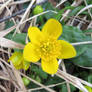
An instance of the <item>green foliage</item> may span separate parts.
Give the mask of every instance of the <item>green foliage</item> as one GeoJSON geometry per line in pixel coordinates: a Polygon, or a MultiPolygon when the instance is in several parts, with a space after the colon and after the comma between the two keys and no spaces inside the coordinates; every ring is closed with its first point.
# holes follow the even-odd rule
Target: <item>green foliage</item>
{"type": "MultiPolygon", "coordinates": [[[[19,33],[21,34],[17,34],[13,37],[12,35],[11,39],[16,42],[18,43],[25,44],[23,45],[27,44],[25,42],[27,34],[25,33],[19,33]]],[[[22,52],[23,50],[18,49],[14,49],[14,51],[22,52]]]]}
{"type": "Polygon", "coordinates": [[[7,29],[13,26],[14,24],[15,23],[11,20],[12,21],[6,21],[5,24],[5,29],[7,29]]]}
{"type": "Polygon", "coordinates": [[[92,83],[92,75],[91,73],[88,77],[88,82],[92,83]]]}
{"type": "MultiPolygon", "coordinates": [[[[60,38],[60,39],[65,40],[71,43],[79,42],[91,40],[91,38],[90,37],[85,35],[81,30],[75,27],[69,26],[63,26],[63,33],[60,38]]],[[[85,45],[86,46],[82,45],[79,45],[81,46],[77,46],[75,47],[77,52],[77,56],[79,56],[87,50],[87,46],[85,45]]]]}
{"type": "Polygon", "coordinates": [[[75,63],[76,65],[88,67],[92,67],[92,47],[88,47],[86,51],[81,55],[80,56],[75,58],[72,60],[74,64],[75,63]]]}
{"type": "MultiPolygon", "coordinates": [[[[44,9],[47,10],[52,10],[56,11],[56,10],[51,3],[47,2],[49,3],[45,3],[43,6],[44,9]]],[[[54,17],[55,13],[49,12],[43,15],[45,19],[46,17],[47,21],[49,18],[54,17]]]]}
{"type": "Polygon", "coordinates": [[[56,13],[54,18],[58,20],[60,20],[60,18],[61,18],[63,13],[64,13],[65,10],[70,9],[74,9],[74,7],[72,6],[66,6],[68,7],[63,8],[65,9],[59,10],[57,14],[56,13]]]}
{"type": "MultiPolygon", "coordinates": [[[[92,64],[92,53],[91,55],[92,51],[92,45],[78,45],[80,46],[75,46],[77,52],[77,56],[73,59],[71,59],[72,62],[80,66],[80,65],[83,66],[89,67],[90,66],[91,68],[92,64]]],[[[63,39],[72,43],[79,42],[87,41],[91,41],[91,40],[90,36],[86,36],[81,30],[75,27],[69,26],[63,26],[63,33],[60,39],[63,39]]]]}
{"type": "Polygon", "coordinates": [[[78,6],[80,7],[75,7],[71,12],[70,14],[69,12],[69,16],[75,16],[80,10],[84,8],[84,6],[78,6]]]}
{"type": "Polygon", "coordinates": [[[19,33],[21,34],[17,34],[13,37],[12,38],[13,41],[20,43],[25,44],[25,42],[27,34],[25,33],[19,33]]]}
{"type": "Polygon", "coordinates": [[[35,15],[43,12],[43,8],[39,5],[35,7],[33,11],[34,16],[35,15]]]}
{"type": "Polygon", "coordinates": [[[30,81],[31,80],[29,80],[25,77],[22,78],[22,79],[25,86],[29,85],[30,81]]]}
{"type": "MultiPolygon", "coordinates": [[[[64,83],[64,85],[62,85],[62,90],[61,88],[60,92],[69,92],[67,91],[67,87],[64,83]]],[[[77,89],[72,85],[70,85],[71,91],[72,92],[73,92],[77,89]]]]}
{"type": "MultiPolygon", "coordinates": [[[[92,45],[78,45],[80,46],[75,46],[77,52],[77,56],[75,58],[71,59],[69,59],[71,62],[67,63],[68,60],[66,60],[65,59],[66,68],[69,72],[70,73],[83,79],[84,79],[89,82],[92,83],[92,72],[90,69],[91,72],[87,72],[90,71],[85,69],[83,72],[78,66],[92,67],[92,45]],[[72,67],[72,65],[75,70],[71,71],[70,67],[72,67]],[[72,61],[74,63],[71,63],[72,61]]],[[[53,12],[49,12],[38,17],[37,19],[37,23],[39,27],[39,28],[43,28],[42,27],[47,20],[51,18],[56,18],[54,19],[60,20],[62,18],[62,14],[67,10],[70,9],[71,11],[67,17],[67,20],[76,15],[79,11],[85,7],[85,5],[83,2],[80,6],[76,7],[72,7],[71,4],[72,2],[73,4],[74,0],[70,0],[61,5],[58,9],[54,7],[51,3],[48,2],[42,5],[42,7],[43,9],[47,11],[48,10],[52,10],[56,12],[57,12],[57,14],[53,12]]],[[[91,35],[86,35],[84,34],[91,33],[92,31],[91,29],[83,31],[75,27],[70,26],[66,26],[64,25],[63,28],[63,33],[61,37],[59,39],[65,40],[71,43],[81,42],[86,41],[90,41],[92,40],[90,36],[91,35]]],[[[49,85],[63,82],[64,80],[60,78],[55,75],[53,77],[42,71],[42,69],[34,64],[31,64],[31,65],[30,69],[26,72],[29,76],[30,77],[35,80],[45,85],[49,85]]],[[[4,37],[10,39],[14,41],[25,45],[26,44],[25,42],[27,34],[28,33],[24,33],[16,34],[13,38],[13,34],[15,30],[14,30],[7,35],[4,37]]],[[[20,58],[22,57],[18,55],[13,58],[15,59],[12,59],[13,64],[16,65],[16,64],[21,65],[23,65],[19,67],[18,65],[18,68],[24,68],[26,71],[29,68],[30,64],[30,63],[25,61],[21,64],[20,58]]],[[[24,77],[23,78],[24,85],[30,88],[39,87],[39,86],[30,81],[24,77]]],[[[58,91],[60,92],[67,92],[67,89],[66,84],[61,84],[63,85],[60,85],[52,88],[60,90],[58,91]]],[[[14,22],[9,20],[10,21],[5,22],[5,29],[7,29],[13,26],[14,24],[14,22]]],[[[89,16],[88,9],[80,14],[82,19],[83,15],[87,16],[87,20],[90,19],[89,16]]],[[[71,85],[70,84],[71,92],[77,92],[75,87],[71,85]]],[[[23,4],[23,8],[27,8],[29,4],[29,2],[23,4]]],[[[86,0],[88,5],[91,4],[92,4],[92,0],[86,0]]],[[[23,52],[23,50],[14,49],[14,51],[23,52]]],[[[61,24],[65,24],[66,24],[66,21],[63,20],[61,24]]],[[[33,11],[31,14],[30,12],[30,17],[34,16],[33,15],[33,11]]],[[[46,92],[43,90],[39,90],[39,92],[46,92]]],[[[58,3],[62,0],[55,0],[59,2],[58,3]]],[[[33,10],[35,8],[32,8],[32,12],[33,10]]],[[[41,10],[41,12],[43,12],[42,8],[41,10]]],[[[91,11],[92,13],[92,9],[90,9],[91,11]]],[[[87,87],[89,90],[91,89],[87,87]]],[[[38,15],[38,10],[37,13],[38,15]]],[[[34,92],[36,92],[35,90],[34,92]]]]}
{"type": "Polygon", "coordinates": [[[38,75],[43,79],[47,79],[48,76],[47,73],[43,72],[41,68],[33,65],[31,67],[32,71],[36,73],[38,75]]]}
{"type": "Polygon", "coordinates": [[[87,4],[92,4],[92,0],[86,0],[87,2],[87,4]]]}
{"type": "MultiPolygon", "coordinates": [[[[5,28],[3,29],[7,29],[12,27],[13,25],[14,27],[14,23],[11,19],[11,21],[6,21],[5,24],[5,28]]],[[[7,39],[11,39],[13,34],[15,30],[15,29],[11,31],[13,32],[11,32],[5,36],[7,39]]]]}

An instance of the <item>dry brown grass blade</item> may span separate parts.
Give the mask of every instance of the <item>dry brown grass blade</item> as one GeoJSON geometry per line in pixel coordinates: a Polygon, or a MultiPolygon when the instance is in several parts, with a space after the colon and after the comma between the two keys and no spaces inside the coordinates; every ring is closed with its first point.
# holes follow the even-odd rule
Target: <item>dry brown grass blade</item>
{"type": "Polygon", "coordinates": [[[28,79],[34,83],[40,86],[50,92],[57,92],[44,85],[36,81],[31,78],[20,72],[20,74],[28,79]]]}
{"type": "MultiPolygon", "coordinates": [[[[55,92],[55,91],[51,89],[48,87],[47,87],[44,85],[30,78],[24,74],[20,72],[20,74],[33,82],[38,85],[45,89],[49,92],[55,92]]],[[[2,59],[0,58],[1,61],[7,66],[11,69],[14,68],[2,59]]],[[[17,73],[16,74],[17,76],[17,73]]],[[[23,91],[22,90],[22,92],[23,92],[23,91]]]]}
{"type": "MultiPolygon", "coordinates": [[[[63,17],[59,20],[61,21],[67,17],[71,10],[69,8],[63,15],[63,17]]],[[[75,0],[71,6],[77,7],[79,5],[83,2],[83,0],[79,0],[77,3],[75,0]]]]}
{"type": "MultiPolygon", "coordinates": [[[[3,92],[7,92],[7,90],[1,85],[0,84],[0,88],[3,92]]],[[[0,90],[0,92],[1,92],[1,91],[0,90]]]]}
{"type": "Polygon", "coordinates": [[[5,27],[5,22],[1,22],[3,23],[0,23],[0,31],[4,29],[5,27]]]}
{"type": "MultiPolygon", "coordinates": [[[[80,83],[84,83],[81,81],[80,80],[80,79],[71,75],[60,70],[57,70],[59,71],[55,74],[58,76],[62,78],[70,83],[76,87],[84,92],[88,92],[87,89],[80,83]]],[[[92,87],[92,84],[88,83],[89,84],[91,85],[84,84],[91,87],[92,87]]]]}
{"type": "MultiPolygon", "coordinates": [[[[20,91],[22,91],[22,92],[26,92],[26,89],[23,82],[21,76],[18,70],[16,70],[14,67],[12,67],[13,72],[16,78],[17,82],[19,85],[20,86],[20,91]]],[[[13,65],[12,65],[13,66],[13,65]]]]}
{"type": "Polygon", "coordinates": [[[9,4],[10,5],[22,4],[30,1],[31,0],[22,0],[20,1],[15,1],[9,4]]]}
{"type": "Polygon", "coordinates": [[[12,31],[16,28],[16,25],[13,26],[5,30],[1,31],[0,32],[0,37],[3,37],[12,31]]]}
{"type": "Polygon", "coordinates": [[[5,38],[0,37],[0,46],[8,48],[12,48],[23,49],[24,47],[24,45],[22,44],[17,43],[13,41],[9,40],[5,38]]]}
{"type": "MultiPolygon", "coordinates": [[[[66,72],[65,64],[64,63],[62,59],[61,65],[64,72],[66,72]]],[[[66,80],[67,87],[67,91],[70,92],[71,92],[71,89],[69,84],[66,80]]]]}
{"type": "Polygon", "coordinates": [[[16,28],[16,32],[20,32],[19,28],[21,24],[26,17],[26,16],[30,10],[35,1],[36,0],[32,0],[25,12],[23,16],[18,25],[16,28]]]}
{"type": "Polygon", "coordinates": [[[0,80],[1,79],[9,81],[10,79],[7,78],[3,76],[0,76],[0,80]]]}
{"type": "Polygon", "coordinates": [[[3,4],[0,8],[0,11],[6,7],[12,0],[7,0],[7,2],[3,4]]]}
{"type": "Polygon", "coordinates": [[[25,23],[26,22],[38,17],[39,16],[43,15],[47,13],[52,13],[50,12],[57,14],[57,12],[52,10],[49,10],[45,11],[39,14],[33,16],[27,19],[20,24],[21,25],[25,23]]]}
{"type": "Polygon", "coordinates": [[[84,11],[89,9],[92,8],[92,5],[89,5],[85,7],[78,12],[75,17],[76,17],[84,11]]]}
{"type": "Polygon", "coordinates": [[[63,3],[67,1],[68,0],[61,0],[60,3],[59,2],[56,6],[56,8],[63,4],[63,3]]]}
{"type": "MultiPolygon", "coordinates": [[[[63,82],[61,83],[59,83],[46,86],[48,87],[53,87],[64,84],[67,82],[63,82]]],[[[28,90],[28,92],[32,91],[36,90],[34,91],[38,90],[43,89],[43,87],[39,87],[37,88],[33,88],[28,90]]]]}
{"type": "MultiPolygon", "coordinates": [[[[59,68],[58,71],[56,74],[57,76],[67,81],[69,81],[67,82],[73,85],[84,92],[88,92],[85,87],[80,83],[82,83],[88,86],[92,87],[92,84],[89,83],[81,79],[71,75],[65,72],[60,70],[59,68]]],[[[40,66],[41,64],[38,62],[34,64],[36,64],[36,65],[40,66]]]]}

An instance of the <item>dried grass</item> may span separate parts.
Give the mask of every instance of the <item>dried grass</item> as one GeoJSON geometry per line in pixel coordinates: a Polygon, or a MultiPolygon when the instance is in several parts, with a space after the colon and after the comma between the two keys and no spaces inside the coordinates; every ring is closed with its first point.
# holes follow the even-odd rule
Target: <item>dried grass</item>
{"type": "MultiPolygon", "coordinates": [[[[6,61],[9,60],[5,56],[0,58],[0,68],[1,66],[0,73],[0,92],[28,92],[36,90],[44,89],[49,92],[56,92],[50,88],[52,87],[66,83],[67,85],[68,92],[71,92],[70,87],[69,85],[71,84],[73,85],[84,92],[88,92],[84,86],[82,85],[84,84],[89,86],[92,87],[92,84],[89,83],[81,79],[71,75],[66,72],[66,70],[65,66],[63,62],[60,61],[60,63],[62,63],[62,67],[63,71],[59,69],[55,76],[57,76],[65,80],[64,82],[51,85],[46,86],[40,83],[29,77],[24,73],[20,72],[22,71],[17,71],[13,66],[11,62],[10,64],[6,61]],[[40,86],[41,87],[31,89],[27,89],[24,85],[22,81],[22,76],[26,77],[27,78],[36,84],[40,86]]],[[[23,3],[30,2],[30,3],[27,9],[24,14],[21,15],[22,17],[20,21],[18,19],[12,18],[13,21],[15,25],[8,29],[4,30],[4,23],[0,24],[0,47],[1,45],[0,52],[5,53],[10,55],[12,53],[7,51],[9,51],[9,48],[14,48],[23,49],[24,47],[24,45],[17,43],[11,40],[9,40],[3,37],[5,36],[11,32],[12,30],[16,28],[16,30],[14,34],[13,37],[16,33],[16,32],[21,33],[23,29],[21,29],[21,25],[23,27],[26,25],[25,23],[29,21],[30,22],[34,21],[35,18],[37,18],[42,15],[49,12],[50,14],[51,12],[58,13],[55,11],[50,10],[44,11],[44,12],[37,15],[30,17],[26,15],[28,14],[29,16],[30,10],[35,2],[35,0],[31,0],[31,3],[30,0],[17,1],[9,0],[0,0],[4,3],[0,5],[0,15],[5,8],[6,8],[6,12],[4,12],[8,15],[12,15],[13,12],[16,7],[17,4],[21,4],[23,3]],[[1,48],[4,47],[8,49],[8,50],[1,48]],[[24,26],[22,25],[24,24],[24,26]],[[2,24],[2,28],[1,26],[2,24]],[[13,6],[14,5],[16,6],[13,6]],[[9,8],[10,7],[12,8],[9,8]]],[[[70,17],[70,21],[69,19],[66,23],[68,25],[73,25],[76,19],[78,21],[79,19],[79,24],[78,26],[79,28],[81,24],[82,26],[85,21],[89,22],[89,24],[87,28],[92,28],[92,22],[87,20],[85,15],[84,18],[80,18],[79,16],[83,11],[88,10],[89,15],[92,17],[92,15],[90,13],[90,8],[92,8],[92,5],[87,5],[86,0],[77,0],[73,2],[74,3],[70,5],[76,7],[80,5],[81,3],[85,1],[86,7],[79,11],[75,17],[70,17]]],[[[60,21],[64,20],[65,22],[67,17],[71,10],[67,10],[63,15],[63,16],[60,21]]],[[[87,44],[92,44],[92,41],[88,42],[80,43],[72,43],[72,45],[87,44]]],[[[60,6],[65,2],[67,2],[67,0],[62,0],[61,2],[56,5],[56,8],[60,6]]],[[[35,63],[39,66],[40,66],[40,63],[35,63]]],[[[91,67],[90,69],[92,69],[91,67]]]]}

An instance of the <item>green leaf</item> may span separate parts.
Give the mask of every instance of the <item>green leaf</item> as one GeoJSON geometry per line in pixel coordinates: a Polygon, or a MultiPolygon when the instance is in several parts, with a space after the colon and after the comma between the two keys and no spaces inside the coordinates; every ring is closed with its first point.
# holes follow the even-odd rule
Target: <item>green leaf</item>
{"type": "Polygon", "coordinates": [[[22,79],[25,86],[26,86],[30,84],[30,80],[29,80],[25,77],[22,78],[22,79]]]}
{"type": "Polygon", "coordinates": [[[21,34],[17,34],[13,37],[12,38],[13,41],[20,43],[25,44],[25,40],[27,35],[26,33],[19,33],[21,34]]]}
{"type": "Polygon", "coordinates": [[[86,6],[79,6],[75,8],[69,13],[69,16],[75,16],[79,11],[85,7],[86,6]]]}
{"type": "MultiPolygon", "coordinates": [[[[56,7],[55,9],[52,4],[48,2],[43,5],[41,6],[46,10],[52,10],[56,11],[56,7]]],[[[43,15],[47,20],[50,18],[54,17],[55,13],[49,12],[43,15]]]]}
{"type": "Polygon", "coordinates": [[[92,29],[89,29],[87,30],[82,31],[86,34],[91,33],[92,33],[92,29]]]}
{"type": "Polygon", "coordinates": [[[92,83],[92,75],[91,73],[88,77],[88,82],[92,83]]]}
{"type": "Polygon", "coordinates": [[[66,85],[62,85],[62,90],[59,92],[67,92],[67,88],[66,85]]]}
{"type": "Polygon", "coordinates": [[[36,76],[35,80],[40,83],[41,83],[41,78],[38,76],[36,76]]]}
{"type": "Polygon", "coordinates": [[[80,56],[73,59],[72,62],[76,64],[76,65],[88,67],[92,67],[92,48],[87,48],[87,50],[81,55],[80,56]]]}
{"type": "MultiPolygon", "coordinates": [[[[62,85],[62,88],[60,92],[67,92],[67,88],[66,85],[62,85]]],[[[72,92],[73,92],[77,89],[72,85],[70,85],[71,91],[72,92]]]]}
{"type": "MultiPolygon", "coordinates": [[[[25,42],[27,34],[25,33],[19,33],[21,34],[16,34],[15,36],[11,38],[12,40],[18,43],[24,44],[25,46],[25,42]]],[[[23,50],[18,49],[14,49],[14,51],[22,52],[23,50]]]]}
{"type": "Polygon", "coordinates": [[[92,4],[92,0],[86,0],[87,2],[87,4],[92,4]]]}
{"type": "MultiPolygon", "coordinates": [[[[86,41],[88,41],[92,39],[90,37],[85,35],[81,30],[75,27],[69,26],[63,26],[63,33],[60,38],[61,40],[65,40],[71,43],[81,42],[86,41]]],[[[87,46],[85,45],[81,45],[79,46],[75,46],[77,52],[77,56],[79,56],[87,50],[87,46]]]]}
{"type": "Polygon", "coordinates": [[[43,72],[41,68],[39,68],[36,66],[32,66],[31,68],[33,72],[34,70],[35,74],[36,72],[38,76],[39,75],[41,78],[46,79],[47,79],[48,76],[47,73],[43,72]]]}
{"type": "MultiPolygon", "coordinates": [[[[13,25],[14,27],[14,23],[11,19],[11,21],[6,21],[5,24],[5,30],[12,27],[13,25]]],[[[10,39],[11,39],[15,30],[16,29],[13,30],[8,34],[5,36],[5,38],[10,39]]]]}
{"type": "MultiPolygon", "coordinates": [[[[77,52],[77,56],[75,58],[71,59],[70,60],[74,63],[79,66],[92,67],[92,45],[78,45],[80,46],[75,46],[77,52]]],[[[79,42],[90,41],[91,41],[91,37],[90,36],[86,36],[81,30],[75,27],[69,26],[63,26],[63,33],[61,37],[60,38],[60,39],[65,40],[71,43],[79,42]]]]}
{"type": "Polygon", "coordinates": [[[54,15],[56,16],[54,18],[58,20],[60,20],[60,18],[61,18],[63,13],[64,13],[65,10],[70,9],[74,9],[74,7],[72,6],[68,6],[66,7],[58,12],[59,13],[54,15]]]}
{"type": "Polygon", "coordinates": [[[14,24],[15,23],[11,20],[12,21],[6,21],[5,24],[5,29],[7,29],[13,26],[14,24]]]}

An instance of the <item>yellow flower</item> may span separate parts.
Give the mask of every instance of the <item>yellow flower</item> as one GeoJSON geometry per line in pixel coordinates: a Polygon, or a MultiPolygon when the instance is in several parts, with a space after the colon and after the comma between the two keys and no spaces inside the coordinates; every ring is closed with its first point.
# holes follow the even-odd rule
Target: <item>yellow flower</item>
{"type": "Polygon", "coordinates": [[[57,59],[66,59],[71,58],[75,56],[76,56],[76,52],[73,46],[67,42],[63,40],[57,40],[62,33],[62,27],[61,25],[57,20],[53,19],[49,19],[45,25],[44,26],[41,32],[37,27],[29,27],[28,31],[28,35],[31,41],[32,42],[30,42],[25,46],[23,54],[24,58],[28,61],[32,62],[36,62],[40,60],[41,58],[41,66],[44,71],[50,74],[55,74],[57,72],[58,68],[58,63],[57,59]]]}

